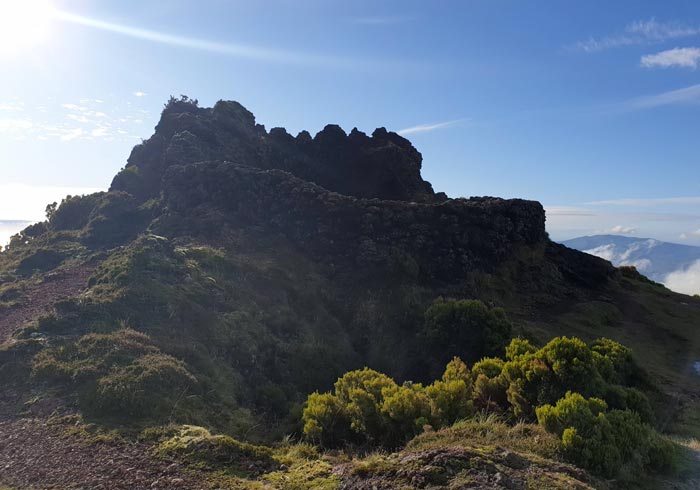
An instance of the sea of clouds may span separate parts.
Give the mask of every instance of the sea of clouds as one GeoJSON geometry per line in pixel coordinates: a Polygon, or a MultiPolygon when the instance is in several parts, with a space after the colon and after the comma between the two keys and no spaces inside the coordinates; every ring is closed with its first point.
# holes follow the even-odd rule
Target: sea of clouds
{"type": "Polygon", "coordinates": [[[671,273],[666,276],[664,283],[671,290],[689,295],[700,294],[700,260],[698,260],[685,269],[678,270],[671,273]]]}

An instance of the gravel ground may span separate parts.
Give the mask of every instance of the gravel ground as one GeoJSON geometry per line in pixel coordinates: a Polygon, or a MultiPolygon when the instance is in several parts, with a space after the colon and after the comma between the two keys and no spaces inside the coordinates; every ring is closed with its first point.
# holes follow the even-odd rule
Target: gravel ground
{"type": "Polygon", "coordinates": [[[101,490],[125,490],[160,489],[205,490],[210,488],[197,474],[187,471],[177,462],[160,460],[151,456],[148,445],[124,442],[87,443],[74,436],[65,436],[58,427],[49,425],[40,419],[17,419],[0,422],[0,490],[4,486],[14,490],[55,490],[62,489],[101,490]]]}

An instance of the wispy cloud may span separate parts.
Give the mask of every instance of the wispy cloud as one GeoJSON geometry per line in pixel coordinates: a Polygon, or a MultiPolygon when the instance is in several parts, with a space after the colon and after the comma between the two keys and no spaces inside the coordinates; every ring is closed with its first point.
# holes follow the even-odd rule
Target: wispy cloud
{"type": "Polygon", "coordinates": [[[660,52],[655,54],[643,55],[640,63],[642,67],[649,68],[664,68],[675,67],[697,69],[700,65],[700,48],[694,47],[687,47],[683,48],[676,48],[660,52]]]}
{"type": "Polygon", "coordinates": [[[408,15],[387,15],[385,16],[377,16],[355,17],[348,19],[353,23],[357,24],[370,25],[383,25],[398,24],[407,22],[413,19],[413,17],[408,15]]]}
{"type": "Polygon", "coordinates": [[[10,113],[15,112],[23,112],[25,109],[24,103],[18,100],[14,99],[9,101],[4,102],[0,102],[0,112],[10,113]]]}
{"type": "MultiPolygon", "coordinates": [[[[655,209],[654,204],[658,200],[652,200],[652,205],[648,205],[648,199],[619,199],[580,204],[571,206],[545,205],[547,230],[556,239],[566,239],[578,236],[605,234],[617,234],[649,236],[670,240],[677,239],[681,231],[694,228],[700,220],[700,214],[681,211],[685,209],[697,209],[697,206],[688,205],[694,198],[671,198],[659,200],[672,206],[681,201],[680,211],[676,212],[674,207],[669,211],[662,207],[655,209]]],[[[697,241],[700,237],[688,234],[686,239],[697,241]]]]}
{"type": "Polygon", "coordinates": [[[612,114],[651,109],[668,106],[692,106],[700,104],[700,84],[696,84],[690,86],[657,94],[646,95],[627,100],[620,103],[609,105],[601,108],[602,113],[612,114]]]}
{"type": "Polygon", "coordinates": [[[0,102],[0,135],[16,140],[25,140],[29,139],[48,140],[55,139],[65,142],[77,140],[97,140],[110,141],[139,139],[134,133],[139,133],[143,118],[149,116],[149,112],[132,105],[105,107],[104,100],[84,98],[77,102],[68,102],[57,104],[53,102],[34,107],[29,107],[18,101],[0,102]]]}
{"type": "Polygon", "coordinates": [[[700,35],[700,26],[691,26],[678,22],[661,22],[653,18],[645,21],[638,20],[627,25],[622,32],[602,37],[591,37],[587,40],[576,43],[571,48],[588,53],[597,52],[609,49],[635,45],[645,45],[658,43],[670,40],[691,37],[700,35]]]}
{"type": "Polygon", "coordinates": [[[688,232],[684,232],[679,235],[680,240],[686,240],[692,237],[700,237],[700,229],[688,232]]]}
{"type": "Polygon", "coordinates": [[[389,60],[373,60],[361,59],[332,55],[323,55],[307,52],[267,48],[238,43],[213,41],[204,39],[177,35],[153,30],[123,25],[83,16],[64,11],[54,10],[54,17],[59,20],[154,43],[161,44],[193,50],[209,52],[244,59],[289,65],[319,66],[323,68],[346,69],[386,69],[389,65],[393,70],[406,64],[389,60]]]}
{"type": "Polygon", "coordinates": [[[584,205],[601,206],[611,205],[614,206],[652,207],[659,205],[670,204],[700,204],[700,196],[688,196],[684,197],[647,198],[627,198],[593,201],[584,203],[584,205]]]}
{"type": "Polygon", "coordinates": [[[546,211],[548,216],[575,217],[588,217],[595,216],[597,215],[589,210],[574,207],[558,206],[546,206],[546,211]]]}
{"type": "Polygon", "coordinates": [[[606,230],[606,232],[614,234],[635,234],[637,231],[637,229],[633,227],[628,227],[620,225],[616,225],[608,230],[606,230]]]}
{"type": "Polygon", "coordinates": [[[437,123],[429,124],[421,124],[399,130],[397,133],[401,135],[408,135],[412,134],[430,132],[451,127],[463,121],[462,119],[457,119],[459,120],[454,120],[437,123]]]}
{"type": "Polygon", "coordinates": [[[18,135],[23,133],[32,129],[33,125],[32,121],[27,118],[0,118],[0,134],[18,135]]]}

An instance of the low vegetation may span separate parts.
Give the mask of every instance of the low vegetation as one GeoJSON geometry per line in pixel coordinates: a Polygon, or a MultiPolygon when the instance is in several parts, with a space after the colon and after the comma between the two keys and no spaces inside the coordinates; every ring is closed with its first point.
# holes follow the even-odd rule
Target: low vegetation
{"type": "Polygon", "coordinates": [[[201,427],[193,426],[182,426],[176,430],[172,436],[160,442],[155,450],[157,455],[161,457],[177,457],[208,469],[217,469],[224,468],[231,472],[243,474],[262,473],[275,465],[272,449],[262,446],[257,446],[242,442],[226,435],[213,435],[207,430],[201,427]]]}
{"type": "Polygon", "coordinates": [[[675,447],[652,428],[653,415],[649,401],[643,389],[651,389],[646,376],[633,360],[630,349],[608,339],[600,339],[588,344],[576,338],[558,337],[538,349],[525,339],[516,338],[505,348],[505,358],[485,358],[473,365],[471,370],[457,357],[449,363],[441,379],[427,386],[408,382],[400,385],[387,376],[367,368],[347,373],[336,382],[333,393],[314,393],[310,395],[303,413],[304,431],[307,437],[327,446],[337,446],[348,442],[377,447],[395,447],[424,432],[447,427],[474,414],[475,410],[500,414],[506,420],[536,422],[560,441],[556,446],[567,460],[602,476],[610,478],[643,470],[666,471],[673,468],[675,447]]]}
{"type": "Polygon", "coordinates": [[[127,328],[108,334],[88,334],[81,337],[75,342],[42,351],[33,359],[32,376],[38,381],[74,386],[81,406],[88,414],[99,414],[124,418],[137,418],[146,416],[156,418],[169,415],[177,408],[178,401],[197,384],[197,380],[187,369],[184,363],[160,351],[147,335],[127,328]]]}

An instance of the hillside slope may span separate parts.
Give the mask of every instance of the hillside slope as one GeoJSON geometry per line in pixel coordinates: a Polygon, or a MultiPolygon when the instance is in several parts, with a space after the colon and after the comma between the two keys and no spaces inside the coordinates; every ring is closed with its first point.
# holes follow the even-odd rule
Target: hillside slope
{"type": "Polygon", "coordinates": [[[77,411],[98,424],[136,430],[166,423],[198,424],[254,441],[269,441],[287,433],[298,433],[301,407],[309,392],[328,390],[341,373],[367,365],[401,380],[434,380],[455,354],[471,363],[486,355],[501,355],[482,331],[462,332],[463,342],[454,342],[426,328],[425,311],[439,298],[474,298],[504,309],[513,325],[512,335],[526,335],[541,345],[555,335],[576,335],[588,340],[604,335],[629,345],[665,392],[654,401],[665,408],[659,426],[689,434],[697,433],[698,377],[693,367],[700,357],[700,301],[671,292],[628,269],[616,269],[608,262],[552,242],[545,232],[545,212],[538,202],[492,198],[448,199],[420,177],[421,155],[406,139],[380,128],[371,136],[329,125],[313,138],[304,131],[294,138],[282,129],[265,130],[241,104],[221,101],[212,108],[201,108],[187,98],[168,102],[153,136],[134,149],[125,168],[116,176],[109,192],[65,199],[46,221],[23,230],[0,257],[0,378],[19,396],[19,406],[47,403],[59,412],[77,411]]]}

